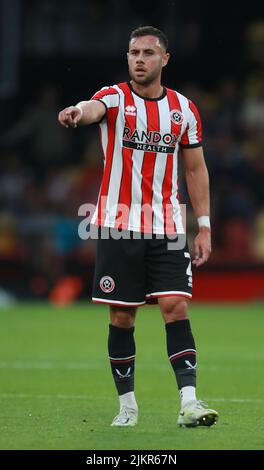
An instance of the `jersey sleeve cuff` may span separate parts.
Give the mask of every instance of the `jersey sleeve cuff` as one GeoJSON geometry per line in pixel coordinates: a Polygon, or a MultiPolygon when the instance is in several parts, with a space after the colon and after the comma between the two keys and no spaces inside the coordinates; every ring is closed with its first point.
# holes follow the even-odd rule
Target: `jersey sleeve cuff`
{"type": "Polygon", "coordinates": [[[179,144],[181,148],[197,148],[202,146],[203,145],[202,142],[197,142],[199,143],[191,144],[181,144],[181,143],[179,144]]]}

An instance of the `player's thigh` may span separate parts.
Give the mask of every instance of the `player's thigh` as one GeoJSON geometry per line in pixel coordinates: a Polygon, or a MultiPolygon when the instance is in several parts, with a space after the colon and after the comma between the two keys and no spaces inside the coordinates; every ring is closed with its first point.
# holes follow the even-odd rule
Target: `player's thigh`
{"type": "Polygon", "coordinates": [[[112,300],[114,304],[134,307],[138,304],[145,302],[145,279],[144,240],[135,239],[131,238],[125,238],[115,239],[111,237],[107,239],[98,238],[97,243],[97,248],[95,269],[93,291],[93,299],[98,298],[108,300],[112,300]]]}
{"type": "Polygon", "coordinates": [[[150,241],[147,252],[147,298],[149,297],[158,298],[164,296],[178,296],[189,299],[192,297],[192,277],[191,260],[187,242],[186,241],[185,248],[169,250],[166,239],[160,240],[155,239],[150,241]]]}

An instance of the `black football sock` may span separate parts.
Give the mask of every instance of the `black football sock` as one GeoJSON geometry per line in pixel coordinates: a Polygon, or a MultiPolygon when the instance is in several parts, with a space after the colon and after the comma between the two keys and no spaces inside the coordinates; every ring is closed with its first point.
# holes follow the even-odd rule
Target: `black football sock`
{"type": "Polygon", "coordinates": [[[167,348],[168,356],[175,374],[179,390],[180,389],[187,386],[196,386],[196,351],[194,339],[193,337],[189,320],[181,320],[165,324],[166,330],[167,348]]]}
{"type": "Polygon", "coordinates": [[[134,374],[135,352],[136,351],[134,337],[134,327],[129,328],[127,329],[114,326],[110,324],[109,326],[108,349],[110,362],[113,376],[119,396],[129,392],[134,391],[134,374]]]}

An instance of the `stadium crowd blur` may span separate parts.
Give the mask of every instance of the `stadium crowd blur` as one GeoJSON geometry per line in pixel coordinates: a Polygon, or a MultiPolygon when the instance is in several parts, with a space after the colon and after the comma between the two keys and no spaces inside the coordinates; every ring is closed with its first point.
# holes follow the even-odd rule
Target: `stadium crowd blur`
{"type": "MultiPolygon", "coordinates": [[[[14,94],[1,93],[2,113],[0,120],[0,286],[14,292],[19,297],[36,296],[45,297],[57,282],[66,275],[81,278],[81,284],[76,286],[86,296],[90,293],[96,244],[90,240],[81,240],[77,229],[84,216],[78,216],[79,207],[87,202],[95,205],[100,185],[103,164],[97,125],[67,130],[58,125],[57,119],[58,111],[64,107],[89,97],[103,86],[128,79],[125,56],[129,31],[140,24],[153,23],[148,16],[137,18],[131,9],[130,20],[121,31],[122,45],[117,46],[117,38],[113,38],[113,49],[111,58],[108,51],[102,52],[106,43],[98,32],[101,28],[91,28],[87,40],[93,41],[93,53],[89,48],[81,50],[85,36],[83,15],[61,23],[60,39],[52,38],[52,20],[57,10],[52,10],[52,2],[40,1],[31,10],[31,17],[23,18],[21,35],[24,39],[20,60],[20,81],[14,94]],[[94,54],[97,46],[99,55],[94,54]]],[[[247,265],[263,266],[264,262],[264,48],[264,21],[251,19],[242,23],[239,30],[240,52],[237,57],[240,62],[234,67],[227,65],[236,60],[231,47],[229,62],[219,63],[216,71],[210,67],[211,57],[207,56],[199,71],[199,54],[205,54],[207,38],[199,18],[182,15],[182,25],[178,36],[174,34],[170,15],[154,25],[167,31],[170,41],[170,50],[174,55],[164,77],[164,83],[192,99],[198,108],[202,117],[205,155],[211,181],[213,250],[207,269],[230,265],[239,267],[247,265]]],[[[188,230],[190,246],[197,229],[197,223],[192,213],[184,184],[181,188],[182,201],[188,203],[188,230]]],[[[105,24],[108,10],[99,2],[100,8],[89,9],[90,24],[105,24]]],[[[86,12],[84,1],[78,4],[86,12]]],[[[85,2],[92,7],[95,2],[85,2]]],[[[109,6],[117,2],[105,2],[109,6]]]]}

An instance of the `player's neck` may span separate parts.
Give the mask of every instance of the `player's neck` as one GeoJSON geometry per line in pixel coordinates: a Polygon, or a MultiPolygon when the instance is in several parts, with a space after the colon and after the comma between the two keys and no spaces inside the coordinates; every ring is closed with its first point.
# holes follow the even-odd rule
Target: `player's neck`
{"type": "Polygon", "coordinates": [[[130,83],[132,87],[133,90],[138,94],[143,97],[151,99],[156,99],[160,97],[163,93],[164,88],[163,87],[160,82],[148,84],[148,85],[139,84],[131,80],[130,83]]]}

